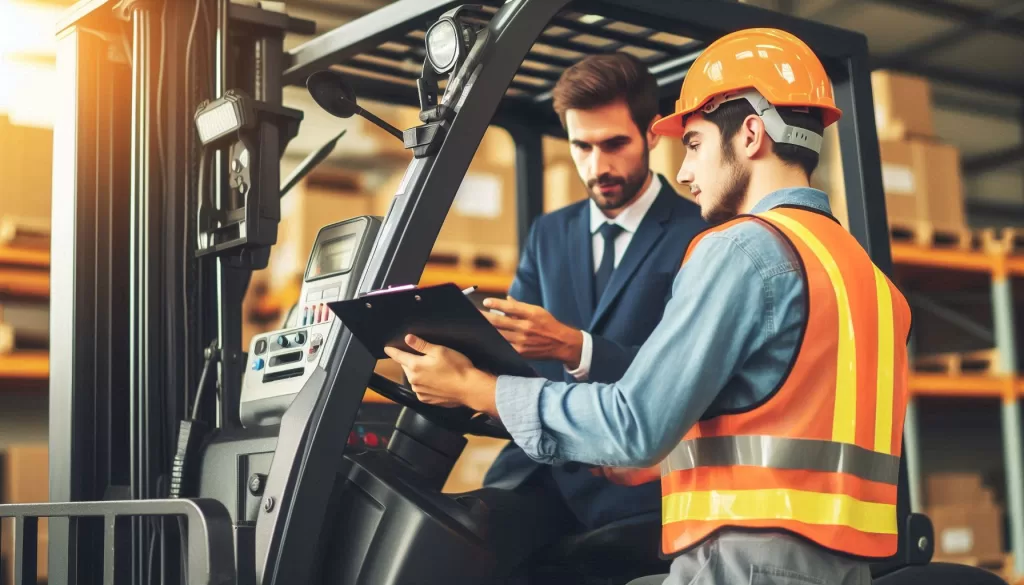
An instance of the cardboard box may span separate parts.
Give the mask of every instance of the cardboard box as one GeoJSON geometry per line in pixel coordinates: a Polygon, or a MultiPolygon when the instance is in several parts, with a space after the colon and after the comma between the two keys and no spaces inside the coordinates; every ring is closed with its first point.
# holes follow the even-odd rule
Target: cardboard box
{"type": "Polygon", "coordinates": [[[508,442],[507,440],[467,435],[468,442],[463,452],[453,468],[442,490],[443,493],[463,493],[481,488],[483,484],[483,478],[497,456],[508,442]]]}
{"type": "MultiPolygon", "coordinates": [[[[516,179],[513,167],[488,165],[474,159],[465,175],[437,237],[432,252],[433,261],[467,268],[514,270],[518,260],[517,206],[516,179]]],[[[373,213],[384,216],[390,208],[393,199],[404,179],[404,173],[400,173],[380,187],[373,196],[373,213]]]]}
{"type": "Polygon", "coordinates": [[[889,140],[916,137],[932,138],[935,134],[932,114],[931,91],[930,84],[925,78],[885,71],[876,71],[871,74],[874,110],[877,130],[880,139],[889,140]]]}
{"type": "Polygon", "coordinates": [[[0,115],[0,165],[0,175],[3,179],[3,184],[0,188],[0,217],[9,216],[49,219],[51,215],[52,183],[53,131],[46,129],[12,125],[6,116],[0,115]]]}
{"type": "Polygon", "coordinates": [[[922,221],[929,223],[937,229],[960,230],[966,226],[958,150],[950,145],[924,140],[887,140],[879,142],[882,165],[883,183],[890,223],[912,223],[922,221]]]}
{"type": "Polygon", "coordinates": [[[303,180],[294,190],[281,200],[281,221],[278,228],[277,244],[272,248],[269,267],[264,271],[268,286],[272,291],[287,283],[300,284],[312,246],[320,229],[326,225],[353,217],[373,213],[373,199],[371,195],[361,190],[361,186],[353,174],[341,173],[317,172],[303,180]]]}
{"type": "Polygon", "coordinates": [[[926,501],[929,506],[940,506],[957,505],[968,502],[976,502],[978,497],[987,492],[990,498],[991,494],[983,485],[982,475],[976,473],[933,473],[926,476],[926,501]]]}
{"type": "Polygon", "coordinates": [[[968,501],[957,504],[930,506],[927,510],[927,514],[933,525],[935,537],[935,551],[933,560],[948,560],[969,558],[979,565],[1002,562],[1004,553],[1003,548],[1003,511],[1001,507],[988,504],[979,505],[968,501]]]}
{"type": "Polygon", "coordinates": [[[573,162],[570,160],[554,161],[546,164],[544,172],[544,212],[548,213],[567,206],[571,204],[588,198],[587,188],[582,181],[573,162]]]}
{"type": "Polygon", "coordinates": [[[694,201],[688,186],[678,183],[677,177],[686,155],[686,150],[680,139],[670,137],[662,137],[657,145],[650,153],[650,166],[651,170],[662,175],[662,177],[676,192],[690,200],[694,201]]]}
{"type": "Polygon", "coordinates": [[[840,156],[838,132],[835,124],[824,130],[822,149],[820,153],[818,166],[811,177],[810,186],[823,191],[828,195],[832,214],[845,229],[849,230],[849,213],[845,188],[845,177],[840,156]]]}
{"type": "Polygon", "coordinates": [[[468,238],[475,246],[497,250],[504,248],[517,249],[517,183],[513,166],[494,166],[474,161],[467,172],[453,202],[450,215],[461,217],[465,222],[468,238]]]}

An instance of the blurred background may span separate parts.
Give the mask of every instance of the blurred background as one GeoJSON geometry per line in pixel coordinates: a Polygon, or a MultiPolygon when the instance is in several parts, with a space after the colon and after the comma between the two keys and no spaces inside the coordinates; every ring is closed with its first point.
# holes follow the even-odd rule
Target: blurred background
{"type": "MultiPolygon", "coordinates": [[[[1024,272],[1024,161],[1024,2],[1015,0],[749,0],[751,4],[858,31],[867,35],[872,56],[874,102],[897,279],[915,309],[913,404],[908,429],[918,509],[926,509],[936,527],[937,555],[1003,572],[1009,544],[1005,463],[1007,455],[1020,454],[1020,440],[1001,424],[1005,401],[1017,409],[1024,384],[1017,376],[1020,279],[1024,272]]],[[[0,454],[0,498],[5,502],[45,500],[49,315],[49,245],[52,169],[56,22],[73,3],[68,0],[0,0],[0,454]]],[[[276,328],[297,297],[310,246],[320,226],[358,214],[384,214],[410,157],[389,135],[356,117],[340,121],[317,109],[303,88],[285,88],[285,105],[303,110],[306,117],[283,162],[282,177],[343,127],[349,131],[325,163],[282,201],[282,222],[269,267],[254,276],[244,309],[243,345],[256,333],[276,328]]],[[[504,295],[515,268],[518,256],[512,139],[495,127],[486,134],[433,251],[422,284],[452,281],[480,287],[481,295],[504,295]]],[[[386,0],[293,0],[263,3],[316,22],[318,35],[390,2],[386,0]]],[[[586,197],[563,140],[545,142],[545,211],[549,211],[586,197]]],[[[830,193],[839,219],[846,222],[837,137],[832,132],[813,182],[830,193]]],[[[450,489],[474,488],[501,443],[484,441],[467,450],[451,479],[450,489]]],[[[651,161],[654,169],[673,179],[684,154],[680,145],[662,140],[651,161]]],[[[364,102],[360,104],[402,129],[419,123],[414,110],[364,102]]],[[[313,37],[290,33],[284,40],[288,51],[313,37]]],[[[378,368],[393,378],[401,374],[387,363],[378,368]]],[[[591,25],[614,26],[597,17],[591,25]]]]}

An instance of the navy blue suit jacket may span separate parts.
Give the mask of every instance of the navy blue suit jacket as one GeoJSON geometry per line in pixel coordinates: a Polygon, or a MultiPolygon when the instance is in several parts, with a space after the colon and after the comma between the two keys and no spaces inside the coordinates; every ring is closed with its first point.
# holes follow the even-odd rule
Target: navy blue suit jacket
{"type": "MultiPolygon", "coordinates": [[[[662,176],[662,188],[641,223],[600,299],[595,303],[593,297],[594,274],[589,201],[584,200],[538,218],[531,227],[509,295],[520,301],[544,307],[560,322],[590,333],[593,341],[589,381],[612,382],[619,380],[660,320],[687,247],[694,236],[707,228],[697,205],[679,196],[662,176]]],[[[635,487],[620,486],[591,474],[587,468],[572,464],[550,467],[562,498],[587,530],[621,519],[660,510],[662,492],[658,481],[635,487]]],[[[513,443],[508,444],[499,455],[485,477],[485,486],[514,489],[541,467],[513,443]]],[[[531,363],[542,376],[555,381],[576,382],[558,361],[539,361],[531,363]]]]}

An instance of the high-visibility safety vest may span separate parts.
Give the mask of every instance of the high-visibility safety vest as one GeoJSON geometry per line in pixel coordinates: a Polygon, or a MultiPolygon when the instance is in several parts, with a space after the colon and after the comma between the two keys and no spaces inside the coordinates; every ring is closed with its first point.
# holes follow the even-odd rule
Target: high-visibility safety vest
{"type": "Polygon", "coordinates": [[[841,554],[871,558],[891,556],[897,549],[897,487],[903,423],[907,399],[907,343],[911,321],[910,307],[904,297],[873,263],[858,242],[832,217],[805,208],[781,207],[753,216],[742,216],[710,230],[692,242],[683,263],[703,236],[745,221],[761,221],[775,230],[792,246],[803,266],[807,313],[799,349],[787,375],[769,397],[745,411],[727,413],[697,422],[661,464],[663,521],[662,552],[666,557],[681,554],[723,529],[786,531],[841,554]]]}

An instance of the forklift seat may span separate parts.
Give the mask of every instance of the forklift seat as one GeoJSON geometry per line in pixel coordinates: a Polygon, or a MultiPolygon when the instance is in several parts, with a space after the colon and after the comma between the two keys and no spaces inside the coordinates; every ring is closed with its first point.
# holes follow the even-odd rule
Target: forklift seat
{"type": "Polygon", "coordinates": [[[532,563],[541,571],[556,569],[560,572],[597,575],[641,575],[667,573],[670,562],[659,557],[661,528],[661,512],[653,512],[620,520],[590,531],[566,537],[547,548],[532,563]]]}
{"type": "Polygon", "coordinates": [[[934,562],[926,565],[916,566],[908,566],[873,580],[873,585],[1006,585],[1006,581],[995,574],[977,567],[946,563],[934,562]]]}

